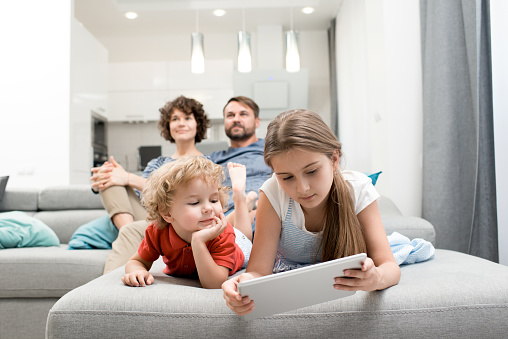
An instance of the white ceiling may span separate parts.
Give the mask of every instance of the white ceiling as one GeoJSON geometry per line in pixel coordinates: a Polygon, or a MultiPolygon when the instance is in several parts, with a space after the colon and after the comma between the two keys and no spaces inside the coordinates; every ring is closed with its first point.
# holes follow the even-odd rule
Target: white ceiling
{"type": "Polygon", "coordinates": [[[290,30],[290,13],[293,12],[293,27],[296,31],[301,30],[326,30],[329,26],[331,21],[336,15],[343,0],[195,0],[75,0],[75,16],[95,37],[108,36],[132,36],[178,34],[190,33],[196,31],[197,16],[199,16],[199,31],[204,34],[209,33],[220,33],[243,30],[242,16],[245,12],[245,29],[250,32],[255,32],[258,25],[281,24],[284,30],[290,30]],[[138,12],[138,18],[131,20],[125,18],[124,13],[130,11],[138,12]],[[216,9],[224,9],[227,13],[220,18],[211,13],[216,9]],[[316,10],[311,14],[302,14],[301,9],[308,6],[312,7],[316,10]]]}

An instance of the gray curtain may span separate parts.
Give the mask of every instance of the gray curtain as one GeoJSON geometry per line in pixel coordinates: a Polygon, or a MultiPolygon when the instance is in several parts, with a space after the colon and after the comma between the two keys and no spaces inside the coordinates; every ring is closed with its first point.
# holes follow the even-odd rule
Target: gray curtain
{"type": "Polygon", "coordinates": [[[338,111],[338,102],[337,79],[336,56],[336,19],[333,19],[328,30],[328,41],[330,77],[330,89],[331,111],[331,129],[339,139],[338,111]]]}
{"type": "Polygon", "coordinates": [[[493,117],[491,69],[489,1],[481,0],[420,0],[422,37],[423,97],[423,216],[435,226],[437,234],[436,247],[455,250],[498,262],[498,249],[493,130],[493,117]]]}

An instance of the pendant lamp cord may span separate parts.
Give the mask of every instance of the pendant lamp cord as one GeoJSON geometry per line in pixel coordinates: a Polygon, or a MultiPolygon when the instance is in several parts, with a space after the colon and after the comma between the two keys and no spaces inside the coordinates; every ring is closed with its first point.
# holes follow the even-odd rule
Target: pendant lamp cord
{"type": "Polygon", "coordinates": [[[290,6],[290,30],[293,31],[293,8],[294,7],[290,6]]]}
{"type": "Polygon", "coordinates": [[[200,11],[196,10],[196,32],[199,32],[199,12],[200,11]]]}
{"type": "Polygon", "coordinates": [[[242,11],[242,31],[245,31],[245,6],[243,6],[242,11]]]}

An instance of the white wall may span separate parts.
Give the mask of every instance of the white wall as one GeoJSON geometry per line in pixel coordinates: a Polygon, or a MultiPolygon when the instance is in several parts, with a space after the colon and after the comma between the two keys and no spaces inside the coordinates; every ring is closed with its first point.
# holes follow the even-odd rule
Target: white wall
{"type": "Polygon", "coordinates": [[[346,155],[343,166],[348,169],[369,172],[383,171],[379,179],[376,187],[380,193],[389,197],[396,203],[404,215],[421,216],[422,194],[422,99],[419,0],[344,0],[337,17],[337,62],[339,114],[339,137],[346,155]]]}
{"type": "Polygon", "coordinates": [[[0,108],[0,175],[11,175],[8,186],[40,187],[48,185],[68,184],[69,180],[69,144],[70,42],[72,2],[55,0],[26,0],[22,1],[5,1],[0,3],[0,12],[4,14],[0,23],[0,35],[2,43],[2,52],[0,58],[0,108]]]}
{"type": "Polygon", "coordinates": [[[501,0],[490,0],[491,18],[492,69],[493,77],[494,122],[496,169],[496,183],[499,248],[499,260],[501,264],[508,265],[508,212],[507,208],[508,204],[508,174],[508,133],[506,133],[506,127],[508,127],[508,99],[506,95],[506,91],[508,87],[508,43],[506,39],[506,32],[508,32],[508,23],[506,19],[508,16],[508,2],[501,0]]]}
{"type": "Polygon", "coordinates": [[[79,21],[72,17],[71,22],[71,77],[70,86],[71,90],[70,115],[70,138],[69,142],[70,156],[70,184],[84,184],[90,183],[90,169],[93,165],[92,135],[92,110],[98,114],[105,114],[108,110],[107,90],[108,86],[108,52],[79,21]]]}

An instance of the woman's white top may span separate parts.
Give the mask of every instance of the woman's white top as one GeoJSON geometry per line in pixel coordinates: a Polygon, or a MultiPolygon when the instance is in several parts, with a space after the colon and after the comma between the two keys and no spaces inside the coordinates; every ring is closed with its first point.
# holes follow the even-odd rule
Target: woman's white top
{"type": "MultiPolygon", "coordinates": [[[[275,174],[259,188],[265,193],[271,204],[281,221],[281,234],[274,267],[274,273],[296,268],[321,261],[321,253],[320,244],[322,235],[322,231],[317,233],[306,230],[305,225],[305,217],[300,204],[294,201],[289,197],[279,184],[275,174]]],[[[344,180],[349,183],[351,190],[351,194],[355,207],[356,214],[360,213],[362,210],[373,202],[379,199],[380,196],[374,187],[370,178],[362,173],[354,171],[341,171],[344,180]]]]}

